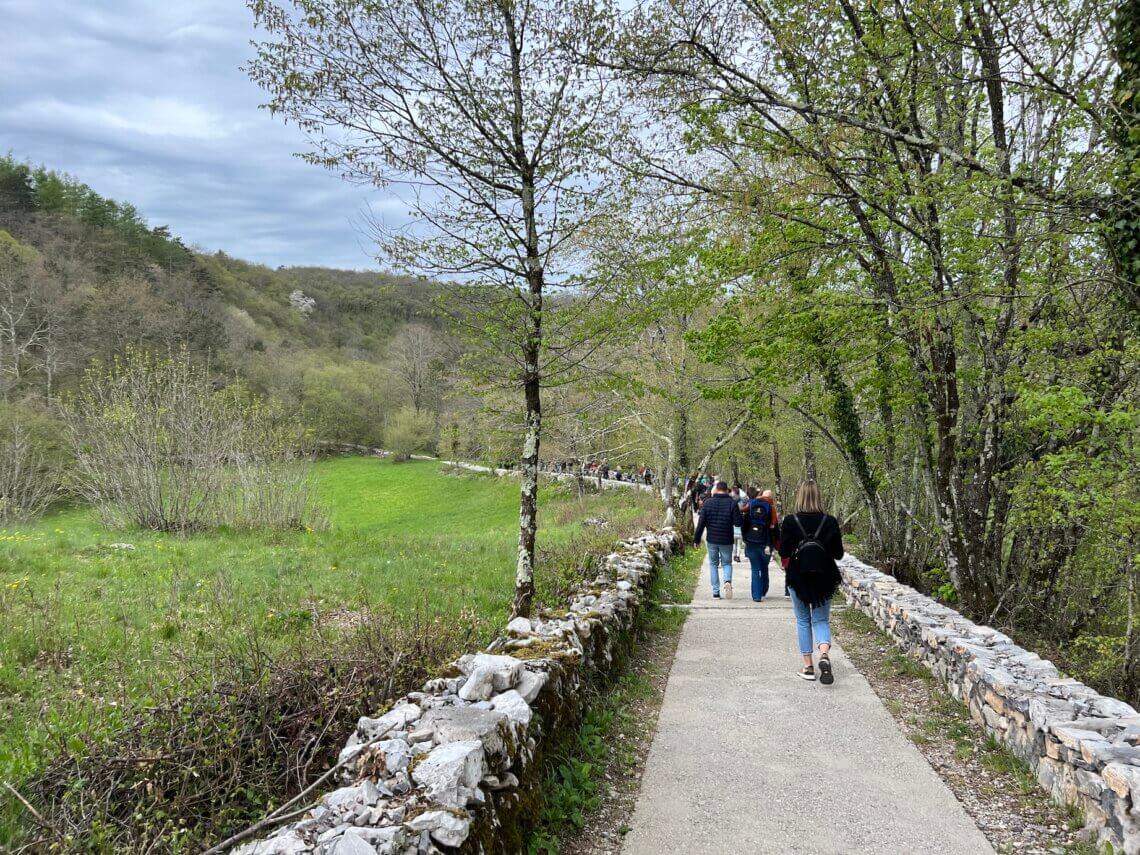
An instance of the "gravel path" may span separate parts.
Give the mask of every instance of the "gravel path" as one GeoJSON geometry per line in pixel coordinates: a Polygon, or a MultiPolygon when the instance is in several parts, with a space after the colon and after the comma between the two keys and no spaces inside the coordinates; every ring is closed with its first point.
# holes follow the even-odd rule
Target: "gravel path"
{"type": "Polygon", "coordinates": [[[671,670],[663,706],[624,851],[630,855],[659,855],[663,853],[937,853],[941,855],[980,855],[994,850],[936,773],[901,731],[868,684],[838,647],[832,651],[837,683],[829,687],[800,680],[791,602],[783,597],[783,575],[773,563],[771,598],[758,605],[750,601],[747,563],[734,566],[735,600],[713,600],[704,568],[671,670]]]}

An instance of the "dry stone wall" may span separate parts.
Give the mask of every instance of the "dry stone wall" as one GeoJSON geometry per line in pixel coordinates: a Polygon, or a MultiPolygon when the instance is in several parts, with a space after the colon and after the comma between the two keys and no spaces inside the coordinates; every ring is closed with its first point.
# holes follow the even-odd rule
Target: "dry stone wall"
{"type": "Polygon", "coordinates": [[[414,855],[455,851],[504,853],[524,850],[525,836],[541,805],[542,756],[577,726],[586,683],[610,668],[635,621],[647,587],[659,566],[682,546],[677,532],[667,529],[628,540],[607,557],[605,573],[579,588],[565,612],[544,612],[537,619],[516,618],[486,651],[463,656],[419,691],[409,694],[380,716],[362,718],[341,753],[341,787],[327,793],[303,818],[262,839],[243,844],[232,851],[241,855],[414,855]]]}
{"type": "Polygon", "coordinates": [[[1079,806],[1097,839],[1127,853],[1140,853],[1140,718],[1131,705],[1100,694],[1077,680],[1061,676],[1052,663],[1016,645],[1006,634],[974,622],[848,555],[840,562],[847,599],[871,617],[904,650],[912,654],[946,685],[950,692],[968,705],[972,717],[1030,767],[1041,786],[1059,802],[1079,806]]]}
{"type": "MultiPolygon", "coordinates": [[[[636,481],[605,479],[594,476],[582,476],[582,480],[591,483],[595,483],[602,489],[634,489],[646,492],[654,492],[656,488],[636,481]]],[[[500,477],[518,477],[522,474],[517,469],[495,468],[459,461],[440,461],[444,464],[469,471],[494,474],[500,477]]],[[[562,473],[546,471],[540,471],[540,477],[555,481],[570,482],[576,482],[579,477],[571,473],[562,473]]],[[[421,459],[436,459],[425,457],[421,459]]]]}
{"type": "MultiPolygon", "coordinates": [[[[381,457],[391,457],[392,453],[383,449],[351,443],[324,441],[318,441],[316,445],[318,452],[325,454],[342,454],[381,457]]],[[[517,477],[521,475],[520,470],[486,466],[462,461],[451,461],[428,455],[413,454],[410,459],[424,461],[437,461],[444,465],[479,473],[492,474],[501,477],[517,477]]],[[[583,476],[583,480],[596,484],[603,489],[634,489],[646,492],[654,492],[656,487],[635,481],[604,479],[593,476],[583,476]]],[[[540,477],[555,481],[576,482],[579,477],[573,474],[544,471],[539,472],[540,477]]]]}

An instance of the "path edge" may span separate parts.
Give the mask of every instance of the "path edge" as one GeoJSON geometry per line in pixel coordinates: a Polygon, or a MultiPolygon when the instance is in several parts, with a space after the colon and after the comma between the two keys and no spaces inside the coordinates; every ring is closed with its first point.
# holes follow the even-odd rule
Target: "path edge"
{"type": "Polygon", "coordinates": [[[1053,663],[1021,647],[1001,631],[974,622],[849,554],[839,562],[847,602],[869,616],[903,651],[911,655],[939,679],[953,697],[965,703],[972,718],[991,736],[1026,764],[1042,787],[1056,802],[1082,809],[1090,837],[1130,854],[1140,850],[1140,713],[1123,701],[1103,695],[1075,679],[1061,676],[1053,663]]]}

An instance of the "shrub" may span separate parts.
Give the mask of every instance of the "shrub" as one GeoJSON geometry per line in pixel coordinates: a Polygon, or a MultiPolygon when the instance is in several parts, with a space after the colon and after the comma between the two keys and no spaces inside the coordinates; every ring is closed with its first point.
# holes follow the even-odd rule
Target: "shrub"
{"type": "Polygon", "coordinates": [[[204,367],[193,364],[186,350],[163,358],[133,348],[109,366],[97,364],[87,371],[76,397],[66,409],[67,428],[75,447],[77,488],[97,509],[108,526],[136,525],[155,530],[184,533],[225,526],[236,528],[295,528],[314,522],[314,486],[300,426],[277,407],[255,398],[237,384],[216,389],[204,367]]]}
{"type": "Polygon", "coordinates": [[[0,524],[26,521],[40,515],[59,494],[61,482],[62,456],[52,436],[57,434],[58,426],[45,416],[9,405],[0,405],[0,524]]]}
{"type": "Polygon", "coordinates": [[[348,733],[357,719],[421,684],[439,663],[466,650],[485,631],[469,613],[461,622],[445,623],[422,612],[401,619],[362,612],[354,614],[348,628],[317,626],[297,633],[296,647],[288,654],[270,660],[255,637],[238,644],[210,665],[211,687],[194,693],[161,695],[110,737],[72,734],[62,737],[57,760],[24,786],[28,798],[54,831],[64,851],[197,852],[243,828],[311,783],[334,763],[348,733]]]}
{"type": "Polygon", "coordinates": [[[402,407],[389,418],[385,432],[385,444],[387,449],[392,452],[397,460],[408,460],[414,453],[425,453],[433,451],[435,426],[433,416],[427,412],[417,412],[413,407],[402,407]]]}

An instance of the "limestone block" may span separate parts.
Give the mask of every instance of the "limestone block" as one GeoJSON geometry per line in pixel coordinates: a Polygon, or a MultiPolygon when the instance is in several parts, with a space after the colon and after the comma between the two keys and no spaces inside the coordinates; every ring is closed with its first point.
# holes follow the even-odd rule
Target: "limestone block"
{"type": "Polygon", "coordinates": [[[508,720],[504,713],[493,710],[483,710],[472,707],[458,706],[450,706],[429,710],[425,715],[421,726],[432,726],[437,744],[467,741],[479,741],[484,747],[489,755],[500,756],[504,754],[505,748],[500,726],[508,720]]]}
{"type": "Polygon", "coordinates": [[[363,717],[359,719],[356,732],[360,740],[369,741],[385,732],[391,732],[404,727],[418,720],[424,712],[419,705],[406,703],[402,703],[378,718],[363,717]]]}
{"type": "Polygon", "coordinates": [[[425,812],[414,818],[407,823],[408,827],[417,832],[428,831],[433,839],[442,845],[452,847],[458,847],[465,841],[469,833],[470,825],[470,819],[448,811],[437,810],[425,812]]]}
{"type": "Polygon", "coordinates": [[[339,836],[318,850],[325,855],[376,855],[376,849],[368,842],[355,829],[348,829],[339,836]]]}
{"type": "Polygon", "coordinates": [[[534,703],[540,691],[546,683],[547,676],[546,671],[533,671],[528,669],[523,671],[522,675],[519,680],[519,684],[516,690],[522,695],[522,699],[528,703],[534,703]]]}
{"type": "Polygon", "coordinates": [[[374,782],[368,780],[352,786],[339,788],[326,796],[323,800],[324,805],[331,809],[343,809],[347,807],[359,805],[374,805],[380,799],[380,794],[374,782]]]}
{"type": "Polygon", "coordinates": [[[457,660],[455,664],[463,674],[470,676],[475,669],[482,668],[489,668],[493,674],[493,686],[496,691],[503,691],[513,687],[517,682],[524,663],[516,657],[479,653],[466,655],[457,660]]]}
{"type": "Polygon", "coordinates": [[[1078,789],[1089,798],[1099,803],[1107,788],[1106,784],[1102,776],[1099,774],[1085,770],[1076,770],[1074,774],[1074,779],[1078,789]]]}
{"type": "Polygon", "coordinates": [[[467,680],[459,690],[458,695],[461,699],[468,701],[484,701],[490,698],[494,690],[495,670],[488,666],[481,666],[473,669],[470,673],[467,680]]]}
{"type": "Polygon", "coordinates": [[[287,833],[261,841],[250,842],[233,850],[232,855],[301,855],[312,852],[312,847],[294,832],[288,831],[287,833]]]}
{"type": "Polygon", "coordinates": [[[997,732],[1002,732],[1007,730],[1009,726],[1009,722],[991,707],[987,705],[982,705],[981,710],[985,725],[992,731],[997,732]]]}
{"type": "Polygon", "coordinates": [[[532,623],[528,618],[519,616],[513,619],[507,624],[507,631],[523,635],[532,633],[533,629],[532,623]]]}
{"type": "Polygon", "coordinates": [[[1097,696],[1090,704],[1090,714],[1110,718],[1118,718],[1137,715],[1137,711],[1130,705],[1118,699],[1104,696],[1097,696]]]}
{"type": "Polygon", "coordinates": [[[1081,726],[1081,722],[1073,722],[1052,725],[1049,730],[1064,746],[1072,751],[1079,753],[1081,740],[1091,738],[1098,738],[1096,734],[1081,726]]]}
{"type": "Polygon", "coordinates": [[[512,689],[494,697],[492,701],[492,709],[506,715],[509,720],[517,726],[524,728],[529,725],[533,714],[529,705],[517,690],[512,689]]]}
{"type": "Polygon", "coordinates": [[[1119,796],[1126,797],[1130,795],[1134,787],[1140,790],[1140,768],[1122,763],[1114,762],[1106,765],[1101,771],[1101,776],[1107,786],[1119,796]]]}
{"type": "Polygon", "coordinates": [[[1062,765],[1059,761],[1053,760],[1048,758],[1044,758],[1037,764],[1036,777],[1039,785],[1048,792],[1053,793],[1055,787],[1059,781],[1062,765]]]}
{"type": "Polygon", "coordinates": [[[407,768],[411,759],[411,748],[408,742],[401,739],[393,739],[379,742],[375,747],[384,754],[385,762],[385,769],[390,772],[395,772],[407,768]]]}
{"type": "Polygon", "coordinates": [[[412,774],[413,780],[425,789],[428,797],[438,803],[455,807],[464,807],[467,800],[460,795],[460,789],[474,790],[484,774],[484,756],[483,745],[478,739],[445,743],[437,747],[417,764],[412,774]]]}
{"type": "Polygon", "coordinates": [[[1077,715],[1074,705],[1068,701],[1048,696],[1038,696],[1031,699],[1029,705],[1029,717],[1034,726],[1040,731],[1044,732],[1049,730],[1050,726],[1056,723],[1066,722],[1074,720],[1077,715]]]}

